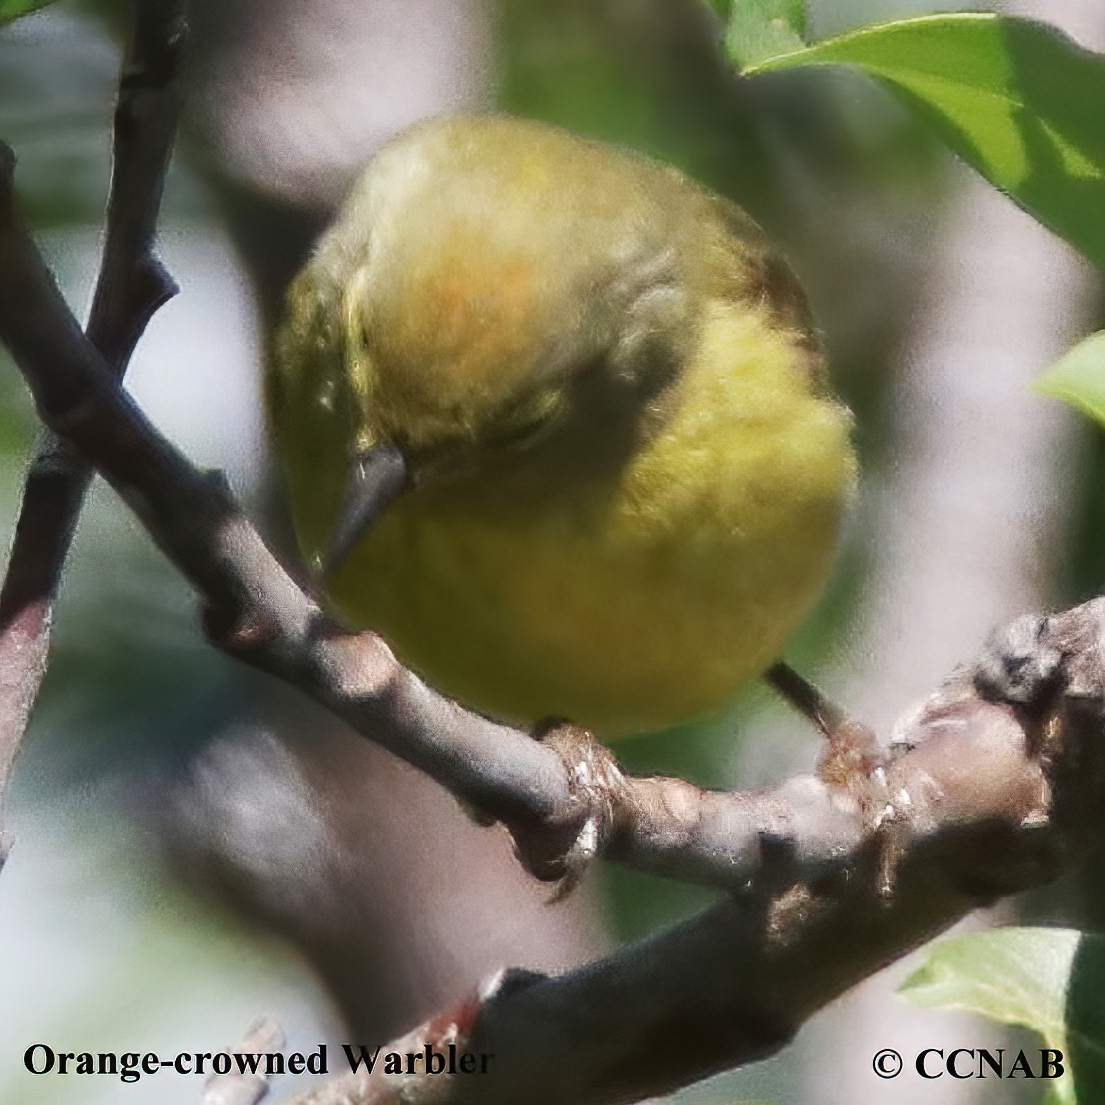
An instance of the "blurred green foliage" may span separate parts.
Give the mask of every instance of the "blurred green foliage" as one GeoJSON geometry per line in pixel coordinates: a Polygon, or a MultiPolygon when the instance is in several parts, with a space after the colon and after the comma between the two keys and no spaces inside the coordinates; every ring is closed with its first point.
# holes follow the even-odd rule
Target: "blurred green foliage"
{"type": "MultiPolygon", "coordinates": [[[[1105,331],[1099,331],[1068,351],[1035,381],[1035,388],[1041,395],[1071,403],[1094,423],[1085,443],[1084,478],[1075,492],[1075,516],[1077,528],[1056,583],[1058,599],[1065,604],[1084,600],[1105,591],[1105,331]]],[[[1105,926],[1105,900],[1092,909],[1097,927],[1105,926]]],[[[1096,895],[1100,899],[1105,893],[1103,888],[1096,895]]],[[[1105,887],[1099,879],[1096,886],[1105,887]]]]}
{"type": "Polygon", "coordinates": [[[52,0],[0,0],[0,24],[5,23],[54,1],[52,0]]]}
{"type": "Polygon", "coordinates": [[[16,188],[26,217],[34,227],[99,223],[106,200],[110,159],[110,120],[118,72],[117,52],[95,21],[75,15],[61,4],[23,18],[0,31],[0,134],[17,154],[16,188]]]}
{"type": "MultiPolygon", "coordinates": [[[[726,23],[723,41],[727,53],[740,70],[762,59],[799,50],[803,47],[806,22],[806,0],[742,0],[728,5],[728,10],[719,11],[726,23]]],[[[720,10],[726,5],[716,5],[720,10]]]]}

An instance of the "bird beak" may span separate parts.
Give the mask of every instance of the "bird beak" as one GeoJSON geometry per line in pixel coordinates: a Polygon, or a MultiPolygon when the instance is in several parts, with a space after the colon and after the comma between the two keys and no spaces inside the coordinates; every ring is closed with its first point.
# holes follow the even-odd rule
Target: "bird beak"
{"type": "Polygon", "coordinates": [[[390,503],[409,486],[407,462],[400,450],[392,443],[386,442],[369,448],[355,455],[349,471],[343,503],[330,535],[329,543],[320,565],[320,576],[324,584],[334,577],[344,564],[350,554],[390,503]]]}

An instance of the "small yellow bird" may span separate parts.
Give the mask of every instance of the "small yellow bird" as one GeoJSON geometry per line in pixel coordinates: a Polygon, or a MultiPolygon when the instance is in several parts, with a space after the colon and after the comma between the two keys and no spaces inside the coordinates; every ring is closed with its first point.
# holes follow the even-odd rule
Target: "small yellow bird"
{"type": "Polygon", "coordinates": [[[271,426],[287,472],[295,524],[307,558],[321,560],[342,528],[344,562],[327,579],[328,600],[346,621],[381,632],[404,662],[464,704],[515,721],[567,718],[605,738],[676,723],[708,712],[773,662],[827,577],[855,473],[849,412],[831,396],[804,294],[791,271],[744,211],[661,163],[540,123],[493,115],[459,115],[418,123],[380,150],[291,288],[265,384],[271,426]],[[367,475],[368,497],[378,503],[402,485],[364,537],[348,529],[349,485],[367,475]]]}

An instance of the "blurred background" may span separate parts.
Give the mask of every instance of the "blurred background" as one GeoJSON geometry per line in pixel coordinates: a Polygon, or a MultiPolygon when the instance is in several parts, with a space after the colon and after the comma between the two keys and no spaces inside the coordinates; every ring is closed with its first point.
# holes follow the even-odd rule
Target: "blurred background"
{"type": "MultiPolygon", "coordinates": [[[[127,385],[153,420],[199,464],[222,468],[276,544],[293,555],[258,408],[258,370],[283,287],[356,173],[382,141],[416,118],[459,107],[498,107],[632,146],[671,162],[745,206],[781,246],[807,286],[830,353],[835,384],[854,411],[864,479],[829,593],[791,643],[788,659],[886,736],[894,719],[980,643],[992,625],[1025,609],[1071,604],[1105,587],[1105,442],[1075,415],[1026,391],[1027,382],[1098,320],[1098,289],[1087,265],[951,159],[882,89],[844,70],[805,70],[738,82],[718,50],[719,24],[700,0],[193,0],[188,113],[166,192],[160,251],[183,290],[154,320],[133,361],[127,385]]],[[[163,1075],[122,1088],[114,1079],[28,1076],[21,1055],[35,1041],[63,1050],[204,1051],[234,1043],[258,1014],[279,1018],[295,1051],[351,1039],[374,1046],[459,998],[502,963],[561,970],[702,908],[709,893],[603,866],[570,901],[553,907],[518,871],[501,832],[474,827],[445,793],[272,682],[222,658],[201,641],[194,599],[108,490],[97,483],[84,513],[56,614],[52,664],[14,775],[7,819],[14,849],[0,879],[0,1102],[198,1102],[200,1080],[163,1075]]],[[[61,1],[0,31],[0,134],[17,150],[20,198],[71,303],[83,318],[95,276],[110,157],[110,121],[126,4],[61,1]]],[[[1008,1090],[879,1083],[869,1065],[878,1047],[984,1046],[993,1029],[912,1012],[891,994],[901,966],[824,1011],[779,1058],[691,1088],[672,1099],[700,1105],[767,1099],[781,1104],[1007,1102],[1008,1090]]],[[[817,735],[755,686],[720,717],[618,745],[624,765],[720,787],[765,785],[815,764],[817,735]]],[[[0,351],[0,524],[10,530],[36,419],[16,371],[0,351]]],[[[1105,915],[1088,875],[998,910],[999,917],[1099,925],[1105,915]]],[[[811,34],[933,9],[904,0],[811,0],[811,34]]],[[[1100,49],[1105,16],[1094,0],[1044,0],[1032,10],[1100,49]]],[[[304,1079],[276,1080],[273,1100],[305,1088],[304,1079]]]]}

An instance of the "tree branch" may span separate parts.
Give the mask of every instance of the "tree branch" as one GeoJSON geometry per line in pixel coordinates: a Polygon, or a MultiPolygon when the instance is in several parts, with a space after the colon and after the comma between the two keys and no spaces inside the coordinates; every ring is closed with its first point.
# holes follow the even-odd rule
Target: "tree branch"
{"type": "MultiPolygon", "coordinates": [[[[116,379],[121,379],[137,341],[153,314],[176,292],[175,284],[153,253],[153,243],[167,168],[177,126],[181,95],[178,71],[184,32],[182,0],[141,0],[135,3],[134,25],[123,63],[114,122],[114,164],[104,255],[87,331],[116,379]]],[[[68,442],[47,431],[40,435],[26,480],[8,566],[0,596],[0,812],[10,771],[45,671],[52,606],[85,493],[93,471],[68,442]]]]}
{"type": "MultiPolygon", "coordinates": [[[[223,1075],[214,1074],[207,1079],[201,1105],[256,1105],[267,1095],[270,1080],[262,1073],[250,1073],[246,1071],[233,1071],[223,1075]]],[[[279,1025],[270,1018],[263,1018],[251,1027],[235,1049],[238,1053],[264,1053],[280,1051],[284,1046],[285,1040],[283,1032],[279,1025]]]]}

